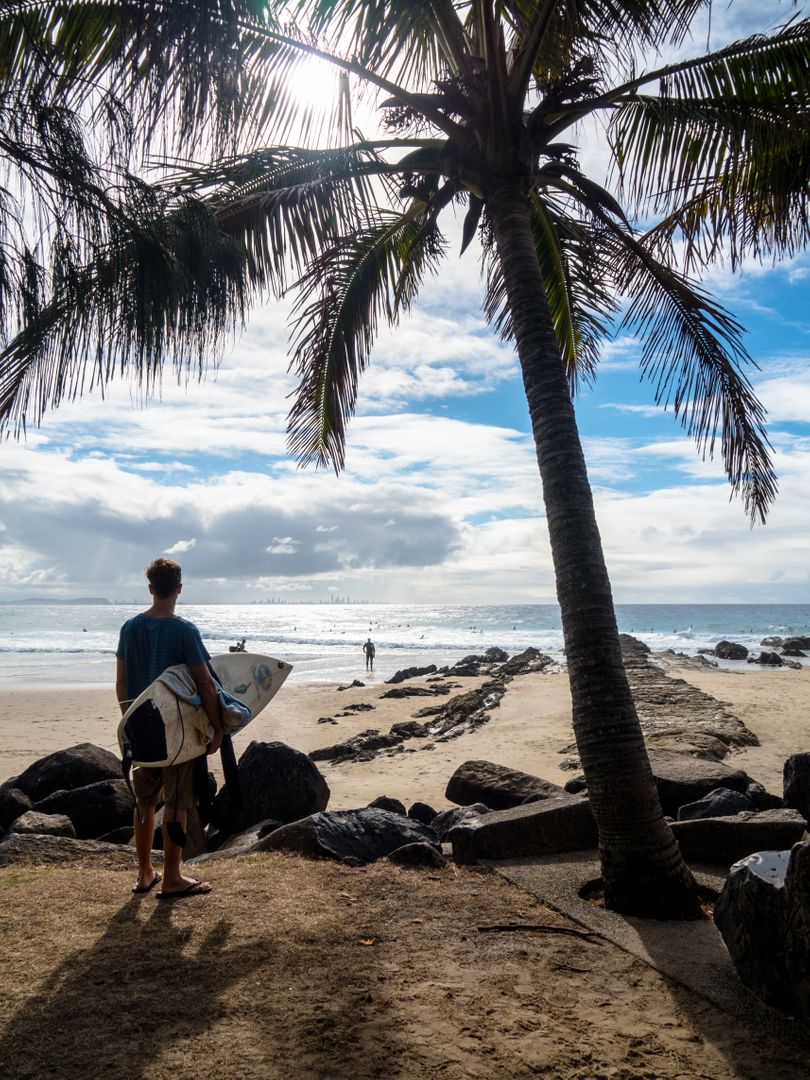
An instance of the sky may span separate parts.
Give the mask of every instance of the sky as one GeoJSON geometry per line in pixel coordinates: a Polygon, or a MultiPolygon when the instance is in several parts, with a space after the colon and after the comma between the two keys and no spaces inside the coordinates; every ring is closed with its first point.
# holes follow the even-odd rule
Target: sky
{"type": "MultiPolygon", "coordinates": [[[[300,469],[286,451],[285,426],[295,379],[287,372],[288,303],[262,304],[204,384],[178,385],[167,370],[159,397],[145,403],[124,380],[53,411],[23,440],[0,443],[0,600],[94,596],[127,601],[146,599],[143,570],[160,553],[182,562],[186,603],[266,601],[317,602],[337,596],[383,603],[553,603],[555,592],[538,469],[514,349],[496,338],[481,316],[481,284],[475,244],[460,258],[460,221],[446,222],[451,247],[440,276],[428,281],[418,302],[395,330],[382,330],[360,385],[357,414],[349,426],[345,471],[300,469]]],[[[582,389],[575,405],[616,602],[807,602],[810,597],[810,563],[807,545],[810,466],[810,253],[773,265],[748,264],[735,276],[722,264],[703,276],[703,282],[747,328],[746,347],[759,368],[748,374],[766,408],[780,491],[766,525],[751,528],[740,499],[731,499],[720,461],[703,460],[672,414],[655,405],[652,385],[639,381],[640,342],[625,336],[605,343],[596,384],[582,389]]],[[[713,10],[712,46],[762,27],[757,4],[746,2],[713,10]]],[[[599,149],[584,136],[582,164],[599,170],[599,149]]],[[[693,52],[705,44],[706,21],[696,26],[693,52]]],[[[776,2],[769,10],[790,13],[794,6],[776,2]]]]}

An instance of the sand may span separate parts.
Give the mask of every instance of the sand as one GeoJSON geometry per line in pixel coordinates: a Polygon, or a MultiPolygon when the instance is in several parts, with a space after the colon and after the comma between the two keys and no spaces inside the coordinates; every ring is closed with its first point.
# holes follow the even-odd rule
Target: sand
{"type": "MultiPolygon", "coordinates": [[[[364,805],[383,793],[407,803],[424,800],[439,809],[449,805],[443,797],[447,781],[459,764],[474,757],[490,760],[562,783],[572,775],[560,769],[561,749],[573,741],[568,683],[566,674],[537,674],[516,677],[486,726],[431,749],[377,757],[374,761],[320,766],[332,791],[330,808],[341,809],[364,805]]],[[[783,760],[790,754],[810,750],[810,670],[759,670],[741,672],[672,668],[669,673],[684,678],[727,704],[759,738],[762,745],[731,754],[725,761],[742,767],[774,793],[781,794],[783,760]]],[[[118,712],[112,689],[39,687],[0,689],[0,783],[47,753],[85,741],[116,751],[118,712]]],[[[371,727],[387,733],[392,723],[407,719],[422,706],[447,699],[381,699],[388,686],[372,676],[366,686],[338,692],[334,685],[287,684],[266,711],[236,739],[237,756],[252,739],[282,741],[305,752],[341,741],[371,727]],[[318,724],[319,717],[335,717],[350,704],[372,704],[373,710],[350,717],[339,717],[336,724],[318,724]]],[[[481,679],[464,679],[463,689],[479,686],[481,679]]],[[[419,678],[407,685],[428,685],[419,678]]]]}

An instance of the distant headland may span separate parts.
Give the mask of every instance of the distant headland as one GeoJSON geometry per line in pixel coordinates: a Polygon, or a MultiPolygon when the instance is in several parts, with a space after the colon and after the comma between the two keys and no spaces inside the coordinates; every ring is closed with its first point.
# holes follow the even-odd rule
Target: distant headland
{"type": "Polygon", "coordinates": [[[0,600],[0,605],[109,605],[110,601],[105,598],[89,597],[85,597],[64,599],[40,597],[15,600],[0,600]]]}

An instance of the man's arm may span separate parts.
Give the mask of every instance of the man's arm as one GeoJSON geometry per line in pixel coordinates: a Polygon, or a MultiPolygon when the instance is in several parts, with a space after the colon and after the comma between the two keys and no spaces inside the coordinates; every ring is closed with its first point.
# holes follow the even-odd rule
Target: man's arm
{"type": "Polygon", "coordinates": [[[208,719],[214,731],[214,736],[207,750],[208,755],[213,754],[220,748],[224,734],[224,725],[222,719],[220,702],[215,684],[206,663],[202,663],[189,668],[195,683],[208,719]]]}
{"type": "Polygon", "coordinates": [[[116,669],[116,697],[123,716],[129,706],[130,702],[127,699],[126,664],[123,659],[118,658],[116,669]]]}

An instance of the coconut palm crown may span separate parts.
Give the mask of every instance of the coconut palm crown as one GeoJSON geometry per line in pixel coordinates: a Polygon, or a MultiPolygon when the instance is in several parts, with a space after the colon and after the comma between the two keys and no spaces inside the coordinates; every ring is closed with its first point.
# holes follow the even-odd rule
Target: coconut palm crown
{"type": "Polygon", "coordinates": [[[713,261],[789,256],[808,241],[810,21],[799,19],[708,54],[664,63],[662,53],[679,54],[704,0],[293,0],[287,4],[130,1],[118,3],[8,3],[1,13],[0,151],[32,186],[48,228],[36,250],[19,243],[20,216],[6,214],[0,294],[10,335],[0,367],[0,423],[18,429],[88,383],[128,369],[150,386],[168,361],[195,371],[264,291],[296,295],[290,353],[300,383],[290,415],[290,449],[303,462],[344,465],[346,430],[380,322],[397,323],[448,250],[441,223],[463,208],[463,249],[478,240],[485,272],[485,315],[517,350],[536,444],[571,682],[575,734],[598,827],[607,903],[623,911],[682,915],[696,912],[694,884],[662,815],[621,657],[613,604],[572,404],[578,385],[596,376],[600,343],[617,327],[641,338],[641,369],[659,403],[669,406],[705,456],[718,452],[731,485],[753,520],[763,519],[777,491],[761,407],[751,387],[741,325],[698,284],[699,272],[713,261]],[[341,77],[337,106],[324,117],[297,107],[287,81],[292,67],[311,58],[331,63],[341,77]],[[40,123],[16,137],[14,94],[58,115],[75,138],[50,146],[40,123]],[[582,171],[576,145],[583,131],[600,132],[613,163],[611,190],[582,171]],[[157,182],[136,179],[133,161],[146,145],[171,160],[157,182]],[[351,120],[354,93],[377,116],[375,130],[362,134],[351,120]],[[104,155],[88,150],[75,119],[86,115],[104,155]]]}

